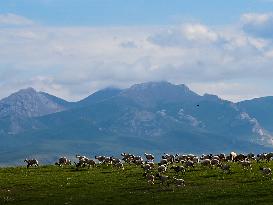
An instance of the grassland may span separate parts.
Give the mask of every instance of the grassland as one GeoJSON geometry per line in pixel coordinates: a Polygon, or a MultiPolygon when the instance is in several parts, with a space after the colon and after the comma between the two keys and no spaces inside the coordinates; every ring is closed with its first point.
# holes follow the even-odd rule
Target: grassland
{"type": "MultiPolygon", "coordinates": [[[[216,168],[212,169],[199,166],[191,170],[187,171],[185,175],[180,174],[180,178],[184,178],[187,185],[183,188],[176,188],[172,185],[168,187],[160,185],[158,180],[155,185],[148,185],[143,175],[143,170],[139,167],[131,165],[126,165],[124,171],[110,167],[104,166],[89,169],[85,168],[78,170],[73,167],[44,166],[37,168],[28,168],[23,167],[5,168],[0,168],[0,204],[18,204],[22,205],[29,204],[48,204],[52,205],[57,204],[135,204],[192,204],[196,205],[201,204],[273,204],[273,180],[269,177],[263,176],[259,169],[260,165],[273,168],[273,163],[258,163],[254,162],[252,170],[243,170],[241,166],[237,164],[232,164],[231,173],[227,174],[216,168]]],[[[173,171],[169,171],[166,175],[173,176],[177,175],[173,171]]]]}

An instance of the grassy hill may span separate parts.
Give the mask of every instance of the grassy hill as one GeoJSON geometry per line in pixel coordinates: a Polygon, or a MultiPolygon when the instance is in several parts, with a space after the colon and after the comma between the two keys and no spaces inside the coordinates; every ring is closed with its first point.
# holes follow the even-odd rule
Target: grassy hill
{"type": "MultiPolygon", "coordinates": [[[[273,163],[258,163],[254,162],[252,170],[244,170],[239,164],[232,164],[231,170],[230,174],[223,173],[220,169],[203,167],[199,165],[193,169],[187,171],[185,175],[180,174],[179,178],[185,179],[186,186],[182,188],[176,188],[172,183],[169,187],[160,185],[158,179],[154,185],[148,185],[144,177],[142,168],[131,165],[126,165],[124,171],[116,169],[110,166],[101,166],[89,169],[83,168],[78,170],[74,167],[43,166],[38,168],[28,168],[23,167],[5,168],[0,168],[0,204],[18,204],[22,205],[27,204],[48,204],[52,205],[57,204],[158,204],[272,204],[273,198],[273,182],[271,177],[263,176],[259,169],[262,166],[273,167],[273,163]]],[[[169,171],[165,174],[172,176],[176,175],[173,171],[169,171]]]]}

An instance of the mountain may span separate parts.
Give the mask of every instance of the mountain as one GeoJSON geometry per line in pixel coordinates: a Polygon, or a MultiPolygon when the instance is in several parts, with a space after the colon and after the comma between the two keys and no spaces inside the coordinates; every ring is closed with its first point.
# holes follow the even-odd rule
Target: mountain
{"type": "Polygon", "coordinates": [[[126,89],[103,89],[78,102],[72,104],[50,95],[29,89],[13,94],[14,98],[10,98],[10,103],[17,108],[8,110],[9,116],[21,116],[19,125],[25,129],[14,129],[4,117],[0,117],[1,124],[9,125],[11,135],[4,132],[0,136],[4,143],[0,144],[0,161],[10,163],[28,156],[37,156],[45,160],[52,160],[59,155],[72,155],[79,153],[90,155],[101,154],[116,154],[126,151],[137,153],[150,152],[157,154],[164,152],[197,153],[211,152],[215,153],[222,152],[228,152],[234,150],[244,152],[259,152],[272,150],[272,141],[271,130],[266,127],[267,124],[255,115],[255,107],[247,106],[246,102],[234,103],[222,99],[215,95],[206,94],[202,96],[192,91],[185,85],[176,85],[166,82],[149,82],[134,85],[126,89]],[[7,156],[12,159],[8,162],[5,161],[7,156]]]}
{"type": "Polygon", "coordinates": [[[271,97],[265,97],[257,98],[250,100],[243,101],[238,103],[238,107],[243,110],[247,113],[253,118],[254,118],[266,129],[271,132],[273,132],[273,114],[272,116],[273,110],[273,97],[269,96],[271,97]]]}
{"type": "Polygon", "coordinates": [[[66,110],[69,106],[70,103],[66,101],[56,97],[43,92],[38,92],[32,88],[26,88],[28,89],[23,89],[5,98],[0,101],[0,133],[10,133],[15,134],[23,131],[25,126],[29,125],[30,118],[42,116],[66,110]]]}
{"type": "Polygon", "coordinates": [[[89,106],[96,103],[106,100],[115,96],[122,92],[122,90],[121,89],[113,88],[105,88],[107,89],[100,90],[81,100],[75,104],[76,107],[80,107],[89,106]]]}

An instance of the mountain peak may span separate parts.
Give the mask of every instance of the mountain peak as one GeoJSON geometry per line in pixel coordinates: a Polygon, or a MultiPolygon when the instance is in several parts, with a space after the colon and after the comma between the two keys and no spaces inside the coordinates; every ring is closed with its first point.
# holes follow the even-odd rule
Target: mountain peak
{"type": "Polygon", "coordinates": [[[34,88],[30,87],[26,87],[28,88],[21,89],[17,92],[13,94],[24,93],[37,93],[37,92],[34,88]]]}
{"type": "Polygon", "coordinates": [[[199,95],[190,90],[185,84],[177,85],[164,81],[160,81],[158,82],[148,82],[134,85],[129,88],[124,90],[121,94],[122,95],[131,99],[145,106],[148,105],[146,106],[152,105],[156,103],[161,103],[180,102],[186,99],[189,100],[195,100],[200,97],[199,95]]]}
{"type": "Polygon", "coordinates": [[[34,88],[30,87],[24,89],[22,89],[1,100],[0,101],[0,117],[7,116],[33,117],[41,116],[61,111],[65,109],[64,103],[59,103],[62,101],[56,97],[54,98],[48,94],[40,92],[37,92],[34,88]]]}

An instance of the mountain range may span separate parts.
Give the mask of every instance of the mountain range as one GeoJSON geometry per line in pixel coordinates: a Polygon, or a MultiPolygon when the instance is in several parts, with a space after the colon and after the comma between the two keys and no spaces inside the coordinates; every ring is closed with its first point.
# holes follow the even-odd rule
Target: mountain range
{"type": "Polygon", "coordinates": [[[44,92],[38,92],[32,88],[23,89],[5,98],[0,101],[0,137],[1,141],[0,148],[0,165],[15,164],[20,164],[25,157],[35,157],[40,159],[45,163],[52,162],[59,156],[73,156],[77,154],[93,155],[98,154],[109,154],[117,155],[121,152],[131,152],[135,153],[152,152],[156,154],[166,152],[177,153],[214,153],[235,151],[242,152],[257,152],[272,151],[273,145],[273,97],[265,97],[234,103],[209,94],[200,95],[190,90],[185,84],[177,85],[166,82],[148,82],[134,85],[126,89],[109,88],[97,91],[86,98],[77,102],[69,102],[44,92]]]}

